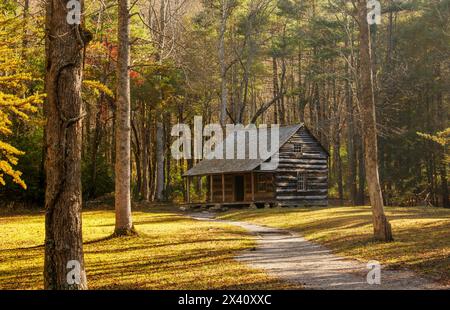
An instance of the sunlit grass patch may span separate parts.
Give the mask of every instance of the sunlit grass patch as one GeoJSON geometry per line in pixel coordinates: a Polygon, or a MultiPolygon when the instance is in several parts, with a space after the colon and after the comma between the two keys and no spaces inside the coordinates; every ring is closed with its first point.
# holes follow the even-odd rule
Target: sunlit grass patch
{"type": "Polygon", "coordinates": [[[450,210],[433,208],[411,208],[387,207],[386,212],[392,226],[395,241],[390,243],[374,242],[372,220],[370,207],[304,207],[300,208],[285,208],[250,210],[231,211],[219,218],[244,221],[297,231],[304,235],[307,239],[321,243],[329,247],[337,254],[358,259],[365,262],[372,260],[378,260],[387,268],[409,268],[423,275],[440,281],[445,284],[450,284],[450,210]]]}
{"type": "MultiPolygon", "coordinates": [[[[83,231],[85,257],[89,289],[214,289],[245,288],[254,289],[289,288],[290,286],[267,276],[264,272],[250,268],[232,258],[239,252],[254,247],[254,239],[242,229],[224,224],[190,220],[177,214],[166,212],[147,212],[141,211],[133,213],[134,224],[140,235],[131,237],[109,238],[114,229],[114,211],[87,211],[83,213],[83,231]]],[[[12,215],[0,215],[0,289],[42,289],[42,280],[44,252],[44,213],[12,215]]]]}

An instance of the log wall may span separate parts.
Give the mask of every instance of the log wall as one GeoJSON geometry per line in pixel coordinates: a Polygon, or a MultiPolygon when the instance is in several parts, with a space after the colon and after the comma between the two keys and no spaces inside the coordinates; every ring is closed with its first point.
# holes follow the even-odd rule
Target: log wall
{"type": "Polygon", "coordinates": [[[309,132],[308,130],[303,127],[295,134],[280,148],[279,155],[279,164],[275,176],[275,184],[276,198],[278,202],[283,205],[326,205],[328,202],[328,156],[319,143],[309,132]],[[304,175],[306,179],[306,189],[299,187],[298,178],[298,174],[304,175]],[[302,152],[295,152],[294,147],[295,144],[300,144],[302,152]]]}

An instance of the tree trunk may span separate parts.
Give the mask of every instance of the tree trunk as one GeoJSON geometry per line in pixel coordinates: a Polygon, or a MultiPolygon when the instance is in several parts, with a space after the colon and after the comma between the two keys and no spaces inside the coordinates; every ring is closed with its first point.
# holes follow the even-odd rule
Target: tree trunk
{"type": "Polygon", "coordinates": [[[23,17],[23,29],[22,48],[22,57],[26,57],[26,50],[28,46],[28,25],[29,11],[30,5],[29,1],[31,0],[24,0],[23,17]]]}
{"type": "Polygon", "coordinates": [[[126,235],[133,232],[133,227],[131,213],[131,193],[130,189],[131,177],[130,164],[131,156],[130,151],[131,135],[130,112],[130,82],[128,69],[130,62],[129,23],[129,14],[128,10],[129,4],[129,0],[119,0],[118,7],[118,49],[117,72],[117,92],[116,96],[117,100],[116,119],[116,148],[115,171],[115,208],[116,214],[115,235],[126,235]]]}
{"type": "Polygon", "coordinates": [[[150,197],[149,184],[149,159],[148,154],[150,138],[149,136],[150,134],[148,116],[146,104],[143,102],[141,102],[141,118],[140,116],[141,124],[141,141],[142,139],[141,148],[141,165],[140,163],[142,173],[141,194],[141,198],[145,201],[149,201],[150,197]]]}
{"type": "MultiPolygon", "coordinates": [[[[439,166],[439,170],[441,185],[442,207],[445,208],[450,208],[449,193],[448,183],[447,176],[447,166],[446,157],[449,155],[445,152],[447,151],[447,146],[443,145],[438,150],[439,166]]],[[[436,100],[437,100],[437,108],[438,114],[437,121],[438,127],[440,131],[445,130],[448,126],[448,115],[447,111],[449,106],[445,104],[443,92],[441,89],[438,92],[436,100]]],[[[441,67],[444,64],[438,63],[436,70],[436,75],[441,81],[441,67]]]]}
{"type": "Polygon", "coordinates": [[[47,116],[46,132],[45,167],[46,177],[45,200],[45,242],[44,285],[45,289],[87,289],[87,283],[84,265],[82,238],[82,229],[81,210],[82,206],[81,187],[81,180],[82,108],[81,90],[82,76],[83,50],[85,46],[91,40],[91,34],[77,24],[69,25],[66,20],[67,12],[65,1],[48,0],[46,6],[46,79],[45,84],[47,99],[45,111],[47,116]]]}
{"type": "Polygon", "coordinates": [[[158,121],[157,123],[156,136],[156,193],[156,200],[160,201],[164,201],[164,179],[165,181],[164,174],[164,149],[165,145],[164,140],[164,128],[163,123],[158,121]]]}
{"type": "Polygon", "coordinates": [[[131,141],[132,145],[132,150],[134,154],[136,169],[136,192],[134,193],[136,197],[142,197],[141,193],[142,189],[142,177],[141,158],[142,154],[141,149],[142,151],[142,145],[138,131],[136,123],[139,123],[135,117],[132,117],[131,121],[132,137],[131,141]]]}
{"type": "Polygon", "coordinates": [[[101,135],[101,126],[100,121],[101,111],[102,95],[97,103],[97,108],[95,120],[94,133],[92,138],[91,147],[91,169],[90,173],[91,181],[89,194],[89,198],[96,198],[97,170],[97,158],[101,135]]]}
{"type": "MultiPolygon", "coordinates": [[[[351,88],[350,81],[346,78],[345,85],[346,108],[347,114],[347,150],[348,172],[348,177],[347,181],[349,190],[349,199],[352,205],[355,205],[357,199],[356,195],[357,191],[356,184],[356,155],[354,142],[355,136],[354,122],[353,111],[353,96],[351,88]]],[[[351,73],[348,64],[346,64],[346,71],[348,74],[349,79],[351,73]]]]}
{"type": "Polygon", "coordinates": [[[226,27],[228,16],[228,0],[222,0],[221,15],[219,34],[219,62],[220,66],[221,88],[221,96],[220,119],[220,123],[223,128],[225,125],[227,113],[226,114],[227,104],[227,99],[228,95],[227,90],[227,85],[226,74],[227,70],[225,60],[225,37],[226,27]]]}
{"type": "Polygon", "coordinates": [[[275,57],[272,57],[272,91],[273,97],[275,100],[274,105],[274,112],[273,116],[274,120],[273,120],[275,124],[278,124],[279,117],[278,113],[279,105],[279,99],[275,99],[277,98],[278,98],[279,91],[278,82],[278,69],[277,62],[275,57]]]}
{"type": "Polygon", "coordinates": [[[170,198],[170,196],[171,178],[170,180],[171,175],[170,146],[171,148],[170,140],[171,116],[169,112],[167,112],[164,118],[164,138],[165,146],[164,144],[165,169],[164,200],[166,200],[170,198]]]}
{"type": "Polygon", "coordinates": [[[365,178],[366,178],[364,162],[364,149],[363,144],[361,140],[362,132],[360,128],[360,132],[357,138],[358,154],[357,153],[358,159],[358,183],[357,196],[357,200],[356,200],[358,205],[364,205],[365,203],[365,178]]]}
{"type": "Polygon", "coordinates": [[[360,32],[360,105],[362,115],[363,135],[365,159],[366,176],[372,208],[374,231],[374,236],[376,240],[385,241],[393,241],[391,227],[384,213],[384,208],[380,182],[379,180],[377,150],[377,133],[376,124],[375,105],[373,89],[373,80],[371,60],[371,52],[369,26],[367,20],[367,5],[365,0],[358,0],[358,9],[360,32]]]}
{"type": "Polygon", "coordinates": [[[302,80],[302,48],[300,44],[298,47],[298,65],[297,63],[298,71],[298,75],[297,79],[298,79],[297,87],[299,92],[298,97],[299,121],[302,123],[306,122],[305,121],[305,114],[306,98],[305,94],[306,90],[306,87],[303,87],[302,80]]]}

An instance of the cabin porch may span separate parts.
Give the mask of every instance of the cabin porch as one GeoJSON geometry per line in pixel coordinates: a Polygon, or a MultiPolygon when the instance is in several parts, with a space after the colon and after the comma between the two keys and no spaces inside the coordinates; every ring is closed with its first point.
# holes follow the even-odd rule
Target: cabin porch
{"type": "Polygon", "coordinates": [[[253,203],[258,203],[275,202],[274,174],[269,172],[253,172],[232,173],[214,174],[198,176],[190,176],[186,177],[186,185],[189,189],[194,177],[207,177],[208,189],[207,196],[205,201],[193,201],[188,190],[185,200],[186,204],[205,204],[240,205],[247,205],[253,203]]]}

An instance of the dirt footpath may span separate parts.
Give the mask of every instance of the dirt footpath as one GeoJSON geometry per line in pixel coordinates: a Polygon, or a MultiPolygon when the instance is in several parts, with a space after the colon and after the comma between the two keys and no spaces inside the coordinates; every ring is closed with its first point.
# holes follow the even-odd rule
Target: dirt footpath
{"type": "MultiPolygon", "coordinates": [[[[411,271],[401,270],[381,270],[381,284],[368,284],[367,277],[369,270],[366,264],[353,260],[337,256],[323,246],[305,239],[298,234],[290,231],[266,227],[243,222],[225,221],[219,221],[224,223],[241,227],[246,229],[257,237],[257,248],[242,253],[235,258],[253,267],[265,270],[269,275],[300,284],[306,289],[322,289],[331,290],[335,289],[350,290],[356,290],[360,289],[375,290],[379,289],[392,290],[437,289],[446,289],[443,286],[420,277],[411,271]]],[[[190,216],[199,220],[217,221],[212,213],[195,213],[190,216]]]]}

